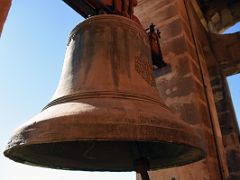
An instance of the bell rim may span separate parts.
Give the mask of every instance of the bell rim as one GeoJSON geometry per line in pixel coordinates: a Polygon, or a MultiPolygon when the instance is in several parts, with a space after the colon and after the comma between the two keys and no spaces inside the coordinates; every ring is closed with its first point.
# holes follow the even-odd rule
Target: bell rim
{"type": "Polygon", "coordinates": [[[118,105],[124,103],[130,103],[127,99],[115,101],[115,106],[108,107],[104,104],[94,106],[90,105],[102,100],[113,103],[111,98],[98,99],[91,98],[93,99],[83,99],[73,102],[67,102],[54,105],[44,110],[17,129],[7,145],[11,147],[16,145],[36,143],[63,141],[64,140],[90,140],[94,139],[105,140],[122,140],[126,141],[130,140],[139,141],[159,141],[178,142],[184,144],[188,144],[205,150],[205,148],[201,142],[201,135],[204,130],[202,129],[193,129],[190,125],[183,121],[168,108],[155,103],[133,100],[129,100],[135,102],[138,106],[138,111],[134,105],[129,112],[126,112],[122,109],[114,109],[122,106],[118,105]],[[71,127],[71,131],[76,133],[74,134],[70,134],[66,126],[71,127]],[[109,132],[111,132],[111,136],[109,139],[109,132]],[[87,101],[89,103],[83,103],[87,101]],[[55,115],[54,112],[58,112],[55,115]],[[62,136],[61,133],[65,133],[62,136]]]}
{"type": "MultiPolygon", "coordinates": [[[[40,144],[36,143],[37,144],[32,143],[34,144],[22,144],[9,149],[6,149],[3,154],[10,159],[16,162],[33,166],[56,169],[66,170],[81,171],[92,171],[105,172],[103,171],[110,172],[128,172],[135,171],[134,167],[130,169],[125,169],[119,170],[121,169],[116,170],[116,169],[104,168],[100,170],[97,167],[96,169],[92,168],[84,168],[62,167],[53,166],[49,165],[45,165],[33,162],[27,161],[16,156],[12,155],[14,151],[34,145],[40,145],[51,144],[49,143],[44,143],[40,144]]],[[[170,144],[178,146],[185,146],[198,153],[198,156],[195,156],[195,158],[188,160],[184,162],[172,163],[172,162],[167,165],[164,165],[156,167],[151,167],[151,165],[149,171],[155,171],[168,168],[178,167],[197,162],[202,160],[207,157],[206,156],[206,152],[202,149],[188,144],[181,143],[177,143],[162,141],[152,141],[149,143],[159,143],[170,144]]],[[[94,140],[92,141],[88,140],[76,141],[79,142],[110,142],[107,140],[103,140],[99,139],[98,140],[94,140]]],[[[123,141],[119,140],[114,142],[140,142],[138,143],[145,142],[150,142],[148,141],[123,141]]],[[[76,142],[74,141],[63,141],[63,143],[68,142],[76,142]]],[[[57,141],[53,143],[58,143],[57,141]]]]}
{"type": "MultiPolygon", "coordinates": [[[[79,100],[80,102],[71,103],[69,102],[57,104],[46,109],[41,112],[28,121],[28,122],[17,129],[9,144],[18,144],[34,142],[54,141],[59,139],[75,139],[73,140],[82,139],[108,139],[108,132],[101,133],[101,130],[108,128],[112,130],[112,133],[117,132],[112,139],[121,140],[138,140],[143,141],[140,137],[146,134],[145,139],[151,141],[167,140],[170,142],[180,142],[184,144],[190,144],[196,147],[201,147],[204,149],[200,142],[202,130],[194,129],[188,124],[180,119],[178,116],[174,115],[172,111],[164,106],[154,104],[149,102],[137,102],[138,105],[145,104],[138,111],[134,112],[136,114],[123,112],[120,110],[114,110],[115,107],[105,108],[94,106],[88,108],[88,106],[84,112],[79,112],[83,105],[89,105],[83,103],[83,100],[79,100]],[[54,134],[61,134],[57,132],[68,132],[65,123],[75,130],[71,131],[78,132],[84,129],[87,133],[82,136],[82,133],[74,134],[71,138],[69,133],[64,134],[64,136],[54,137],[54,134]],[[48,129],[50,136],[49,138],[44,130],[50,126],[54,128],[48,129]],[[98,120],[89,121],[85,120],[87,116],[88,119],[98,117],[98,120]],[[126,136],[121,136],[122,134],[116,131],[120,131],[125,134],[127,129],[129,134],[126,136]],[[96,131],[100,131],[97,136],[90,136],[96,131]],[[74,114],[72,111],[73,105],[77,110],[74,114]],[[37,130],[39,135],[30,134],[37,130]],[[147,132],[156,133],[151,137],[147,132]],[[146,121],[140,120],[137,124],[135,119],[143,119],[146,121]],[[36,140],[28,141],[35,136],[36,140]],[[172,136],[165,136],[163,132],[170,135],[172,136]],[[51,114],[56,111],[58,115],[51,114]],[[143,109],[144,106],[148,107],[148,109],[143,109]],[[84,136],[88,137],[92,137],[93,138],[84,138],[84,136]],[[88,130],[91,132],[89,136],[88,130]],[[179,136],[175,136],[178,132],[179,136]],[[189,137],[189,133],[191,134],[191,138],[189,137]],[[72,124],[76,126],[71,127],[72,124]],[[150,114],[147,113],[151,110],[150,114]],[[81,138],[78,138],[80,134],[81,138]],[[178,137],[182,137],[179,140],[178,137]]],[[[90,101],[89,99],[84,101],[90,101]]]]}

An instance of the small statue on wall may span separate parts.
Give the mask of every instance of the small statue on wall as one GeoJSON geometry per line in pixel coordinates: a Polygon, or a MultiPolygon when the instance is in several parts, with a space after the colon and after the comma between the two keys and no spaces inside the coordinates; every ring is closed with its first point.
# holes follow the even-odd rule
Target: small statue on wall
{"type": "Polygon", "coordinates": [[[153,65],[157,67],[158,69],[166,66],[167,64],[164,62],[160,45],[160,32],[157,28],[157,31],[154,24],[151,24],[148,29],[146,29],[149,38],[151,50],[152,60],[153,65]]]}

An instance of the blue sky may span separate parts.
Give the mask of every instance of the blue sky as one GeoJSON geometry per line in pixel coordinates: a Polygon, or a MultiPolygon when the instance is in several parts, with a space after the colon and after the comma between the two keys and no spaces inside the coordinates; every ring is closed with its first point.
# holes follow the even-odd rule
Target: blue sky
{"type": "Polygon", "coordinates": [[[67,43],[68,36],[73,27],[84,19],[60,0],[42,0],[38,1],[26,0],[14,0],[0,40],[0,80],[1,84],[0,93],[1,98],[0,105],[1,109],[0,130],[1,134],[0,139],[0,167],[1,169],[0,180],[28,180],[32,179],[37,180],[65,180],[69,179],[100,180],[135,180],[135,173],[98,173],[76,172],[56,170],[27,166],[11,161],[3,156],[2,153],[9,138],[14,130],[21,124],[29,119],[40,111],[47,103],[53,94],[57,86],[61,71],[67,43]]]}
{"type": "MultiPolygon", "coordinates": [[[[131,180],[135,179],[135,173],[98,173],[76,172],[47,169],[23,165],[9,160],[1,155],[8,140],[15,128],[39,112],[47,103],[53,94],[57,86],[61,71],[68,37],[70,32],[74,26],[83,20],[80,16],[67,6],[60,0],[43,0],[39,1],[19,0],[13,0],[13,4],[3,31],[0,41],[0,80],[1,84],[0,91],[1,124],[0,129],[1,134],[0,139],[0,165],[1,171],[0,180],[28,180],[32,179],[37,180],[50,180],[54,179],[63,180],[69,179],[106,180],[131,180]]],[[[238,74],[237,77],[230,78],[230,87],[233,88],[236,102],[234,103],[239,103],[239,86],[240,78],[238,74]]],[[[238,117],[240,111],[238,104],[238,117]]]]}

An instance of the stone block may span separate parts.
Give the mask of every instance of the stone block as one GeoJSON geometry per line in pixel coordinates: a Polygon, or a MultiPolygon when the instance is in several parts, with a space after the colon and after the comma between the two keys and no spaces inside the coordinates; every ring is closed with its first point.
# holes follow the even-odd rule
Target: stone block
{"type": "Polygon", "coordinates": [[[230,9],[226,9],[228,8],[224,9],[221,11],[221,14],[222,24],[225,26],[232,22],[233,21],[233,17],[231,13],[230,9]]]}
{"type": "Polygon", "coordinates": [[[168,40],[170,41],[164,42],[162,44],[162,50],[163,54],[168,55],[170,53],[176,55],[183,54],[185,53],[187,49],[184,36],[181,36],[176,38],[174,37],[170,39],[168,40]]]}
{"type": "Polygon", "coordinates": [[[178,16],[178,11],[175,5],[171,5],[169,6],[165,6],[157,8],[154,9],[154,13],[156,17],[157,15],[157,21],[159,22],[163,22],[168,20],[173,17],[178,16]]]}
{"type": "Polygon", "coordinates": [[[177,19],[173,21],[168,24],[168,25],[160,27],[159,29],[160,29],[162,39],[164,40],[168,40],[173,37],[175,37],[181,34],[182,34],[182,24],[180,19],[177,19]]]}
{"type": "Polygon", "coordinates": [[[229,112],[222,112],[224,113],[219,113],[219,121],[221,129],[223,135],[227,135],[231,133],[232,133],[233,127],[232,127],[230,119],[231,119],[231,114],[230,116],[229,112]]]}
{"type": "Polygon", "coordinates": [[[230,150],[232,151],[228,151],[227,154],[227,158],[229,170],[230,174],[232,172],[240,171],[240,164],[237,162],[240,162],[240,157],[239,150],[230,150]]]}
{"type": "Polygon", "coordinates": [[[202,122],[202,124],[206,127],[211,129],[212,127],[209,117],[209,111],[207,105],[203,103],[199,103],[199,110],[200,118],[202,122]]]}
{"type": "Polygon", "coordinates": [[[236,174],[238,175],[230,175],[230,180],[240,180],[240,174],[236,174]]]}

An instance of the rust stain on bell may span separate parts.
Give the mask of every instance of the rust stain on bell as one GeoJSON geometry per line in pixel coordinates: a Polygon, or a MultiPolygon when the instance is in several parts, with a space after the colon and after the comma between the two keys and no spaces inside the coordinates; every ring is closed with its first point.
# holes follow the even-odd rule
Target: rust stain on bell
{"type": "Polygon", "coordinates": [[[18,129],[11,139],[4,154],[15,161],[27,164],[60,169],[99,171],[135,171],[134,162],[141,158],[148,161],[150,170],[182,165],[200,160],[204,157],[204,149],[201,145],[200,136],[187,124],[172,113],[159,97],[152,74],[151,65],[151,51],[148,43],[148,36],[140,25],[128,18],[115,15],[100,15],[89,18],[77,26],[71,33],[66,53],[63,70],[58,87],[52,99],[42,112],[18,129]]]}

